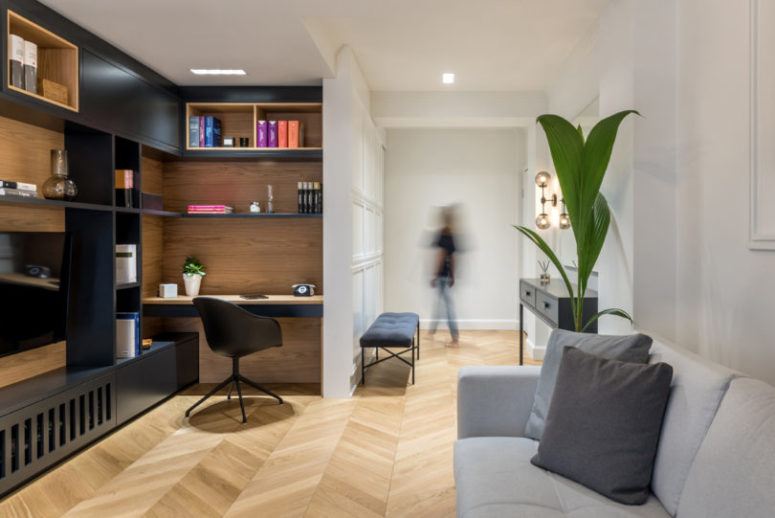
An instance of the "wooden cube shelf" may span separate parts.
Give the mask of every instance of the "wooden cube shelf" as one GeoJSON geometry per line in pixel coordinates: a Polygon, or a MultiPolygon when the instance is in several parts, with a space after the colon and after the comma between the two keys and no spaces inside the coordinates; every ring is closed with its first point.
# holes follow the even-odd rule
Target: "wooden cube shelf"
{"type": "MultiPolygon", "coordinates": [[[[7,65],[7,89],[77,112],[79,108],[79,50],[77,46],[46,29],[8,9],[7,14],[7,43],[10,54],[11,42],[11,35],[17,35],[25,40],[34,42],[38,47],[38,76],[39,84],[44,79],[67,88],[67,102],[61,102],[11,85],[11,68],[9,59],[7,65]]],[[[49,88],[54,86],[48,83],[49,88]]]]}
{"type": "Polygon", "coordinates": [[[206,153],[215,151],[228,152],[233,150],[236,154],[247,151],[276,152],[280,154],[290,151],[322,151],[322,103],[210,103],[198,102],[186,104],[186,150],[206,153]],[[304,145],[298,148],[275,148],[257,147],[256,124],[258,120],[300,120],[304,129],[304,145]],[[221,137],[231,136],[237,139],[247,137],[249,141],[249,147],[195,147],[190,145],[189,132],[189,116],[215,116],[221,120],[221,137]]]}

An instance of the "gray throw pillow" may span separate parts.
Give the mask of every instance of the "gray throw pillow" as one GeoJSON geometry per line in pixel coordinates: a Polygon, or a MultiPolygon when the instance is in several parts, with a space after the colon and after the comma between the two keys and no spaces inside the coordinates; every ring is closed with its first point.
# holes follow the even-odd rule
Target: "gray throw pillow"
{"type": "Polygon", "coordinates": [[[542,439],[537,454],[530,460],[533,464],[571,479],[615,501],[629,505],[644,504],[649,497],[649,489],[664,413],[670,393],[673,370],[667,363],[644,365],[600,358],[568,346],[564,352],[542,439]]]}
{"type": "Polygon", "coordinates": [[[537,440],[541,439],[547,414],[551,400],[564,347],[570,346],[600,357],[636,363],[647,363],[652,340],[649,336],[643,334],[623,335],[603,335],[573,332],[559,329],[555,329],[550,336],[545,354],[530,416],[526,425],[525,436],[537,440]]]}

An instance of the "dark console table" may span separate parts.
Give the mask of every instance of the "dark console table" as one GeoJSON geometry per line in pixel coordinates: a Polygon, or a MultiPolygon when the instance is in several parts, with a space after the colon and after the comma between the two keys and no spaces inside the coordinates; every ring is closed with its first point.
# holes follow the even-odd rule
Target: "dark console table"
{"type": "MultiPolygon", "coordinates": [[[[547,283],[541,283],[539,279],[520,279],[519,286],[519,319],[520,323],[519,336],[519,365],[523,365],[524,351],[523,320],[525,307],[552,328],[574,330],[574,326],[571,300],[564,282],[560,279],[553,279],[547,283]]],[[[598,306],[597,292],[588,289],[585,295],[583,313],[584,322],[596,314],[598,306]]],[[[586,332],[597,333],[597,321],[588,327],[586,332]]],[[[574,291],[578,288],[574,285],[574,291]]]]}

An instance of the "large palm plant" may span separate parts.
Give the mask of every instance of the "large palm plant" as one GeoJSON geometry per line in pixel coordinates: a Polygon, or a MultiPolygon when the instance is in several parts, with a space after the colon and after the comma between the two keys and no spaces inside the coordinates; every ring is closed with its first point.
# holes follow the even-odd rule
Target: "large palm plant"
{"type": "Polygon", "coordinates": [[[576,331],[583,331],[600,317],[604,315],[613,315],[632,320],[627,312],[618,308],[605,309],[592,316],[587,322],[583,322],[583,303],[589,278],[597,261],[607,234],[610,222],[610,209],[604,196],[599,192],[610,158],[620,124],[627,115],[637,112],[632,109],[615,114],[598,122],[585,140],[581,127],[575,128],[568,120],[556,115],[541,115],[537,120],[545,131],[577,246],[577,290],[575,294],[566,272],[556,255],[542,237],[534,231],[524,226],[515,226],[519,231],[530,239],[551,261],[558,270],[567,288],[570,297],[576,331]]]}

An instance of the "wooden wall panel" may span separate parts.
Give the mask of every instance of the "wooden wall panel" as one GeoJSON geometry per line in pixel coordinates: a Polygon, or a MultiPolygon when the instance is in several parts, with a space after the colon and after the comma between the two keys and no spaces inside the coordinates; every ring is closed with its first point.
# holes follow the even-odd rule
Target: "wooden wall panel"
{"type": "Polygon", "coordinates": [[[163,194],[163,163],[160,161],[143,155],[141,162],[142,180],[142,188],[143,192],[161,195],[163,194]]]}
{"type": "Polygon", "coordinates": [[[64,134],[58,131],[54,131],[0,116],[0,162],[2,169],[0,176],[2,180],[18,181],[38,184],[39,194],[42,185],[50,175],[50,149],[64,149],[64,134]]]}
{"type": "Polygon", "coordinates": [[[256,292],[271,294],[289,294],[294,283],[315,283],[322,294],[322,219],[200,219],[168,218],[164,224],[163,282],[181,282],[182,265],[187,255],[194,255],[207,267],[207,274],[202,283],[201,294],[238,294],[256,292]]]}
{"type": "Polygon", "coordinates": [[[143,287],[142,291],[143,297],[148,297],[157,296],[158,290],[158,285],[162,282],[163,262],[163,235],[164,221],[161,216],[156,216],[142,215],[142,241],[143,245],[142,256],[143,287]]]}
{"type": "MultiPolygon", "coordinates": [[[[321,379],[321,319],[311,318],[279,318],[283,334],[283,346],[266,350],[247,356],[240,360],[240,372],[246,377],[258,383],[319,383],[321,379]]],[[[200,319],[195,318],[164,319],[166,331],[194,331],[199,333],[200,339],[199,353],[200,365],[200,383],[219,383],[231,374],[232,366],[231,359],[213,353],[207,344],[200,319]]]]}
{"type": "Polygon", "coordinates": [[[0,358],[0,387],[4,387],[66,365],[66,343],[63,341],[0,358]]]}
{"type": "Polygon", "coordinates": [[[4,204],[0,206],[0,231],[37,232],[65,232],[65,214],[63,208],[34,208],[29,206],[23,207],[4,204]]]}
{"type": "Polygon", "coordinates": [[[164,164],[164,201],[166,210],[184,212],[189,204],[224,204],[232,206],[235,212],[248,212],[250,202],[259,201],[265,211],[267,196],[267,184],[273,185],[275,212],[296,213],[298,208],[297,183],[301,181],[322,181],[322,162],[316,161],[227,160],[229,161],[199,160],[168,162],[164,164]]]}

